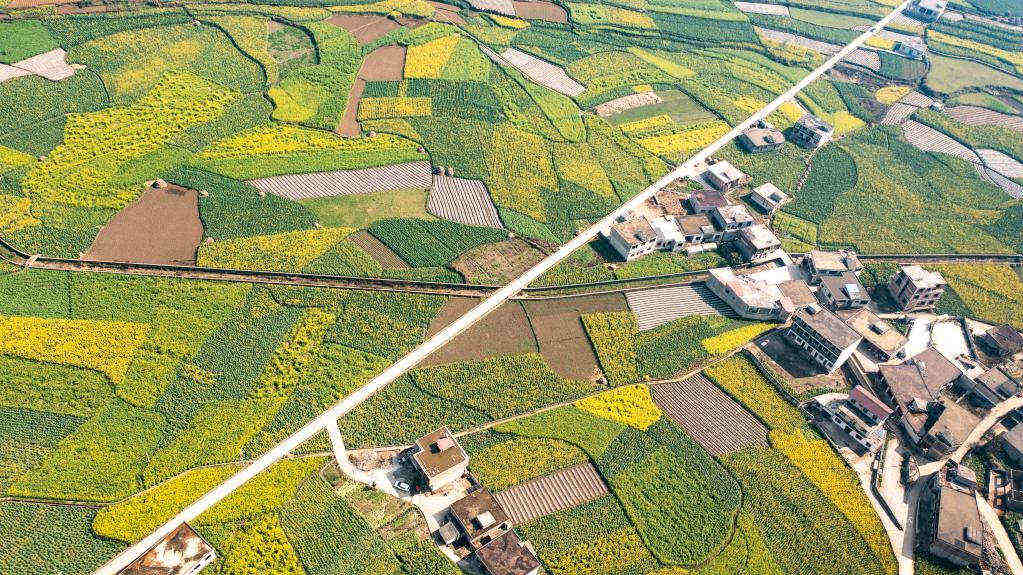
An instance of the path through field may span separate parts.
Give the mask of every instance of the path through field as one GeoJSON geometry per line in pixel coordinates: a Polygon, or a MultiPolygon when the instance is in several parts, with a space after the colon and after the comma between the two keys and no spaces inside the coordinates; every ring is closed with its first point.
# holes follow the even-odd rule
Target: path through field
{"type": "Polygon", "coordinates": [[[418,365],[427,357],[499,307],[546,272],[594,239],[619,219],[633,212],[655,194],[673,182],[691,176],[696,166],[704,164],[711,156],[755,124],[763,120],[836,65],[884,27],[909,4],[910,0],[905,0],[890,13],[777,98],[647,188],[569,241],[517,279],[495,292],[460,318],[428,339],[404,357],[372,379],[365,385],[309,422],[296,432],[175,515],[150,534],[126,549],[96,571],[96,575],[115,575],[184,523],[191,521],[307,441],[335,423],[338,418],[348,413],[418,365]]]}

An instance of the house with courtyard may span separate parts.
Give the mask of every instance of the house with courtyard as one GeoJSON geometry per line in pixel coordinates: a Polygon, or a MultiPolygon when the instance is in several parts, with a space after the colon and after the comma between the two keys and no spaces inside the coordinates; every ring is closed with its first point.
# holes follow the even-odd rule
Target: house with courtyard
{"type": "Polygon", "coordinates": [[[706,284],[711,291],[725,302],[741,317],[764,321],[783,321],[794,309],[792,303],[775,284],[756,278],[736,274],[732,268],[724,267],[709,270],[709,277],[706,284]]]}
{"type": "Polygon", "coordinates": [[[794,346],[801,350],[811,362],[822,368],[829,374],[833,373],[845,363],[855,350],[862,338],[835,314],[816,305],[811,305],[795,310],[791,316],[792,323],[784,332],[785,338],[794,346]]]}
{"type": "Polygon", "coordinates": [[[750,182],[750,177],[726,160],[720,160],[712,164],[709,164],[704,175],[705,179],[716,189],[721,192],[726,192],[740,188],[746,185],[750,182]]]}
{"type": "Polygon", "coordinates": [[[612,225],[606,236],[611,246],[627,261],[637,259],[658,249],[658,239],[657,234],[650,222],[645,216],[620,222],[612,225]]]}
{"type": "Polygon", "coordinates": [[[944,293],[946,286],[946,282],[940,273],[926,270],[917,265],[904,265],[899,267],[899,271],[892,277],[888,285],[889,292],[900,309],[909,312],[933,309],[944,293]]]}
{"type": "Polygon", "coordinates": [[[769,214],[774,212],[790,200],[790,196],[782,191],[771,182],[767,182],[755,188],[754,188],[747,198],[750,202],[769,214]]]}
{"type": "Polygon", "coordinates": [[[468,469],[469,457],[451,434],[449,429],[445,426],[417,440],[410,458],[415,468],[422,474],[431,491],[437,491],[465,475],[468,469]]]}
{"type": "Polygon", "coordinates": [[[783,133],[776,129],[773,125],[766,121],[762,120],[738,136],[738,144],[745,150],[750,153],[764,153],[778,150],[785,143],[785,137],[783,133]]]}
{"type": "Polygon", "coordinates": [[[790,140],[800,146],[807,148],[817,148],[826,144],[834,138],[834,127],[824,120],[812,114],[804,114],[790,129],[790,140]]]}
{"type": "Polygon", "coordinates": [[[840,276],[848,272],[860,275],[864,268],[855,252],[848,250],[833,251],[811,250],[802,260],[800,264],[807,278],[808,284],[817,285],[821,283],[821,279],[826,276],[840,276]]]}
{"type": "Polygon", "coordinates": [[[850,271],[846,271],[839,275],[821,275],[818,293],[820,300],[825,306],[834,311],[841,310],[857,309],[868,305],[871,300],[866,290],[860,282],[856,274],[850,271]]]}

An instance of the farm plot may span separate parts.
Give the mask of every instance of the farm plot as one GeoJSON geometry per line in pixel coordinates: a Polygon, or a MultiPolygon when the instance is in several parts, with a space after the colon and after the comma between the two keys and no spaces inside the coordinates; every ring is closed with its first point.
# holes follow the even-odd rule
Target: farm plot
{"type": "Polygon", "coordinates": [[[637,315],[637,324],[640,331],[645,331],[685,316],[698,315],[734,315],[731,309],[704,285],[698,284],[646,289],[627,292],[626,297],[629,307],[637,315]]]}
{"type": "Polygon", "coordinates": [[[569,378],[591,378],[598,369],[598,362],[580,318],[581,314],[605,311],[620,311],[626,309],[627,303],[619,293],[580,298],[528,301],[524,302],[540,351],[559,375],[569,378]]]}
{"type": "Polygon", "coordinates": [[[1011,115],[981,107],[973,106],[956,106],[948,109],[947,111],[950,116],[970,126],[999,126],[1014,130],[1019,132],[1023,132],[1023,116],[1011,115]]]}
{"type": "Polygon", "coordinates": [[[196,250],[203,236],[203,227],[199,217],[197,191],[170,184],[165,188],[150,187],[136,201],[122,209],[101,230],[83,259],[92,260],[182,265],[194,265],[196,261],[196,250]]]}
{"type": "Polygon", "coordinates": [[[468,225],[496,228],[503,228],[502,223],[485,185],[482,181],[441,175],[434,178],[427,205],[428,212],[442,218],[468,225]]]}
{"type": "Polygon", "coordinates": [[[359,70],[358,76],[367,81],[400,81],[402,78],[406,55],[406,47],[398,45],[387,45],[374,50],[367,56],[359,70]]]}
{"type": "MultiPolygon", "coordinates": [[[[494,356],[511,355],[537,351],[536,342],[532,334],[527,316],[522,306],[515,302],[508,302],[463,333],[454,340],[428,357],[423,363],[424,366],[435,366],[470,360],[479,360],[494,356]]],[[[468,298],[450,298],[430,324],[429,335],[435,334],[461,316],[479,302],[468,298]]]]}
{"type": "Polygon", "coordinates": [[[496,494],[496,498],[509,514],[514,524],[524,524],[544,516],[570,509],[608,494],[607,487],[591,462],[587,461],[517,485],[496,494]]]}
{"type": "Polygon", "coordinates": [[[67,53],[62,49],[58,48],[47,52],[45,52],[17,62],[11,65],[0,64],[0,83],[18,77],[30,75],[37,75],[51,81],[59,81],[73,76],[78,68],[67,64],[66,59],[67,53]]]}
{"type": "Polygon", "coordinates": [[[251,185],[262,191],[297,201],[306,199],[344,195],[366,194],[398,189],[429,189],[433,177],[430,163],[423,161],[418,161],[372,168],[303,174],[292,174],[258,179],[249,181],[251,185]]]}
{"type": "Polygon", "coordinates": [[[568,13],[564,8],[553,2],[543,1],[513,1],[513,6],[517,17],[528,20],[542,20],[554,23],[568,23],[568,13]]]}
{"type": "Polygon", "coordinates": [[[543,258],[543,253],[519,238],[485,245],[465,253],[452,263],[451,267],[463,275],[468,283],[499,285],[507,283],[531,268],[543,258]]]}
{"type": "Polygon", "coordinates": [[[353,83],[349,93],[345,109],[340,120],[337,130],[340,135],[350,138],[355,138],[361,135],[361,127],[358,121],[358,108],[366,86],[366,81],[361,78],[356,78],[353,83]]]}
{"type": "Polygon", "coordinates": [[[411,267],[393,251],[379,240],[364,230],[361,230],[348,237],[348,240],[371,255],[383,268],[400,269],[408,269],[411,267]]]}
{"type": "Polygon", "coordinates": [[[762,423],[700,373],[681,381],[651,386],[651,394],[653,399],[666,415],[712,454],[719,456],[750,447],[767,447],[768,430],[762,423]]]}
{"type": "Polygon", "coordinates": [[[745,13],[767,14],[788,17],[790,13],[788,6],[777,4],[768,4],[752,2],[735,2],[735,7],[739,10],[745,13]]]}
{"type": "Polygon", "coordinates": [[[353,35],[360,44],[367,44],[379,39],[391,31],[401,27],[398,23],[384,16],[361,14],[337,14],[327,19],[327,22],[346,30],[353,35]]]}
{"type": "MultiPolygon", "coordinates": [[[[755,29],[761,37],[783,44],[792,44],[806,48],[822,54],[832,55],[840,51],[842,46],[809,38],[787,32],[757,27],[755,29]]],[[[862,49],[858,49],[846,57],[845,61],[851,63],[859,65],[874,71],[881,71],[881,61],[879,55],[873,51],[862,49]]]]}
{"type": "Polygon", "coordinates": [[[943,133],[931,127],[913,120],[907,120],[902,125],[905,139],[918,148],[924,151],[941,153],[961,158],[974,163],[979,163],[981,158],[971,149],[943,133]]]}
{"type": "Polygon", "coordinates": [[[486,11],[493,12],[510,16],[515,16],[516,12],[512,0],[469,0],[469,4],[474,8],[481,11],[486,11]]]}
{"type": "Polygon", "coordinates": [[[918,110],[917,107],[900,102],[894,102],[888,109],[884,118],[880,121],[881,125],[892,126],[898,125],[904,122],[918,110]]]}
{"type": "Polygon", "coordinates": [[[978,166],[982,173],[982,177],[1001,188],[1013,198],[1023,198],[1023,186],[1017,182],[1008,178],[1000,173],[986,166],[978,166]]]}
{"type": "Polygon", "coordinates": [[[641,92],[625,95],[597,105],[594,109],[598,115],[605,118],[625,111],[650,105],[662,103],[662,99],[656,92],[650,91],[641,92]]]}
{"type": "Polygon", "coordinates": [[[1014,158],[998,150],[986,149],[980,149],[975,151],[987,166],[1007,177],[1012,178],[1023,178],[1023,164],[1014,158]]]}
{"type": "Polygon", "coordinates": [[[529,78],[535,82],[567,96],[575,97],[585,92],[586,88],[570,76],[560,67],[537,57],[511,47],[505,49],[500,55],[489,49],[481,47],[485,53],[496,62],[507,64],[517,69],[529,78]]]}

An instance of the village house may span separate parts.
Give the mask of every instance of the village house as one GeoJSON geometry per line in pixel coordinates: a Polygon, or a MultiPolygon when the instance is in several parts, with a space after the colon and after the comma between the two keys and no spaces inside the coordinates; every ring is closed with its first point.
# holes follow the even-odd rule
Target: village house
{"type": "Polygon", "coordinates": [[[627,261],[634,260],[658,249],[658,240],[656,232],[647,218],[642,217],[613,224],[607,235],[607,239],[613,248],[627,261]]]}
{"type": "MultiPolygon", "coordinates": [[[[994,508],[1003,511],[1023,512],[1023,470],[1008,468],[1001,469],[994,473],[991,496],[994,508]]],[[[1004,446],[1007,434],[1003,434],[1000,439],[1004,446]]],[[[1015,459],[1016,464],[1020,465],[1020,460],[1015,459]]],[[[1015,441],[1023,440],[1022,436],[1015,441]]]]}
{"type": "Polygon", "coordinates": [[[896,41],[892,49],[897,53],[908,58],[915,60],[923,60],[925,53],[922,46],[920,44],[903,41],[896,41]]]}
{"type": "Polygon", "coordinates": [[[915,0],[905,9],[905,14],[909,16],[925,22],[934,22],[943,14],[947,7],[947,0],[915,0]]]}
{"type": "Polygon", "coordinates": [[[756,264],[776,258],[781,247],[781,242],[770,229],[763,225],[758,224],[740,229],[737,240],[737,248],[749,262],[756,264]]]}
{"type": "Polygon", "coordinates": [[[829,374],[839,369],[852,354],[862,338],[833,313],[815,305],[798,309],[791,314],[792,323],[784,333],[787,340],[806,354],[808,358],[821,367],[829,374]]]}
{"type": "Polygon", "coordinates": [[[946,282],[940,273],[926,270],[916,265],[900,266],[899,270],[889,282],[888,289],[892,297],[901,309],[905,311],[916,311],[928,309],[933,309],[943,294],[946,286],[946,282]]]}
{"type": "Polygon", "coordinates": [[[766,321],[783,321],[794,308],[788,298],[784,296],[778,286],[765,281],[747,276],[739,276],[729,267],[710,269],[706,285],[711,291],[723,300],[739,315],[745,318],[766,321]]]}
{"type": "Polygon", "coordinates": [[[963,377],[958,380],[956,388],[960,393],[965,393],[971,404],[983,409],[991,409],[997,404],[1009,398],[1017,395],[1023,390],[1023,386],[1000,366],[996,366],[988,369],[974,379],[963,377]]]}
{"type": "Polygon", "coordinates": [[[452,436],[446,425],[429,434],[418,439],[415,446],[416,451],[411,455],[411,459],[415,466],[425,478],[431,490],[436,492],[452,482],[462,477],[468,470],[469,457],[452,436]]]}
{"type": "Polygon", "coordinates": [[[817,116],[810,114],[805,114],[790,128],[790,139],[795,143],[805,148],[816,148],[824,145],[830,141],[834,135],[834,127],[830,124],[817,116]]]}
{"type": "Polygon", "coordinates": [[[929,457],[937,459],[951,453],[980,419],[959,405],[944,399],[942,394],[965,375],[958,368],[933,347],[929,347],[904,363],[895,365],[885,364],[878,367],[880,376],[878,387],[881,397],[894,407],[899,426],[909,441],[929,457]]]}
{"type": "Polygon", "coordinates": [[[118,575],[192,575],[197,574],[216,559],[216,551],[187,524],[183,524],[118,573],[118,575]]]}
{"type": "Polygon", "coordinates": [[[756,223],[755,219],[744,206],[735,204],[728,205],[715,208],[711,211],[711,218],[715,225],[722,233],[722,240],[729,241],[735,238],[739,230],[752,226],[756,223]]]}
{"type": "Polygon", "coordinates": [[[865,289],[859,281],[855,273],[847,271],[839,275],[825,275],[820,277],[820,287],[818,291],[818,295],[821,301],[825,306],[834,311],[862,308],[870,303],[870,299],[865,289]]]}
{"type": "Polygon", "coordinates": [[[476,550],[476,556],[482,566],[489,575],[535,575],[539,572],[540,564],[534,552],[521,541],[514,530],[509,529],[486,545],[476,550]]]}
{"type": "Polygon", "coordinates": [[[686,244],[686,239],[675,218],[670,217],[668,218],[657,218],[649,220],[650,224],[654,231],[657,241],[657,249],[675,252],[681,250],[686,244]]]}
{"type": "Polygon", "coordinates": [[[1017,425],[1000,436],[999,440],[1005,454],[1018,466],[1023,467],[1023,425],[1017,425]]]}
{"type": "Polygon", "coordinates": [[[793,279],[778,283],[777,286],[784,297],[788,298],[792,305],[794,310],[809,305],[816,305],[818,301],[806,282],[800,279],[793,279]]]}
{"type": "Polygon", "coordinates": [[[688,195],[676,189],[664,189],[655,193],[651,200],[654,205],[661,209],[662,213],[666,216],[683,216],[688,213],[684,205],[684,200],[688,195]]]}
{"type": "Polygon", "coordinates": [[[990,329],[977,340],[988,352],[1000,358],[1009,358],[1023,351],[1023,335],[1013,327],[1007,324],[1000,324],[990,329]]]}
{"type": "Polygon", "coordinates": [[[750,177],[734,166],[729,162],[725,160],[721,160],[709,165],[704,175],[711,185],[721,192],[726,192],[743,187],[750,182],[750,177]]]}
{"type": "Polygon", "coordinates": [[[688,199],[688,203],[690,208],[694,214],[701,214],[708,213],[717,208],[729,205],[729,201],[721,191],[708,189],[693,192],[688,199]]]}
{"type": "Polygon", "coordinates": [[[920,546],[933,555],[944,559],[958,566],[973,568],[979,566],[983,552],[984,527],[973,491],[956,480],[957,470],[947,468],[933,474],[927,481],[920,495],[919,525],[917,535],[920,546]]]}
{"type": "Polygon", "coordinates": [[[451,542],[463,541],[489,575],[532,575],[538,572],[540,564],[531,548],[522,543],[513,529],[510,518],[502,506],[486,488],[481,488],[452,503],[447,515],[456,529],[447,531],[454,531],[457,535],[451,542]]]}
{"type": "Polygon", "coordinates": [[[748,152],[753,153],[763,153],[777,150],[784,144],[785,140],[783,133],[777,130],[774,126],[767,122],[762,120],[747,130],[737,138],[740,146],[748,152]]]}
{"type": "Polygon", "coordinates": [[[801,261],[801,265],[811,285],[819,285],[823,276],[840,276],[848,272],[852,272],[858,276],[863,270],[863,266],[856,253],[848,250],[834,251],[811,250],[801,261]]]}
{"type": "Polygon", "coordinates": [[[863,449],[867,452],[874,452],[883,443],[886,433],[883,426],[893,411],[867,389],[857,384],[850,392],[848,400],[833,401],[825,405],[825,409],[834,423],[843,430],[863,449]]]}
{"type": "Polygon", "coordinates": [[[766,182],[760,186],[754,188],[748,197],[749,201],[769,214],[772,213],[789,201],[790,197],[770,182],[766,182]]]}
{"type": "Polygon", "coordinates": [[[692,244],[716,243],[722,241],[722,233],[715,228],[709,217],[705,214],[700,214],[696,215],[684,216],[677,219],[678,225],[687,243],[692,244]]]}
{"type": "Polygon", "coordinates": [[[883,361],[889,361],[901,355],[907,342],[907,338],[900,333],[887,322],[883,320],[867,307],[862,307],[855,310],[839,312],[839,316],[845,321],[847,325],[862,337],[864,342],[870,350],[883,361]]]}

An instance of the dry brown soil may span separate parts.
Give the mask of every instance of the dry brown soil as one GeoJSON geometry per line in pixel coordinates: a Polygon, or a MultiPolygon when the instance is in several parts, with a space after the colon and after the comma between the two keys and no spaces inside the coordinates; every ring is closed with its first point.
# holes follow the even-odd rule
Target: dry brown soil
{"type": "Polygon", "coordinates": [[[539,251],[522,240],[516,239],[486,245],[462,255],[451,264],[454,269],[462,274],[468,282],[495,285],[503,284],[519,276],[540,261],[543,256],[539,251]]]}
{"type": "Polygon", "coordinates": [[[387,45],[376,49],[368,55],[361,66],[356,79],[350,91],[345,110],[338,128],[338,133],[344,136],[357,137],[361,134],[361,129],[357,119],[358,106],[367,81],[398,81],[402,79],[406,52],[406,47],[397,45],[387,45]]]}
{"type": "Polygon", "coordinates": [[[327,20],[330,24],[346,29],[362,44],[366,44],[375,41],[389,32],[399,27],[398,23],[384,16],[365,14],[336,14],[327,20]]]}
{"type": "Polygon", "coordinates": [[[361,127],[357,119],[357,113],[358,107],[366,82],[361,78],[356,78],[350,91],[344,114],[343,114],[337,130],[340,135],[350,137],[357,137],[361,135],[361,127]]]}
{"type": "Polygon", "coordinates": [[[203,228],[198,213],[197,191],[170,184],[164,189],[147,188],[140,198],[120,211],[102,229],[85,255],[85,259],[94,260],[181,265],[194,265],[196,261],[196,250],[202,238],[203,228]]]}
{"type": "Polygon", "coordinates": [[[524,301],[524,306],[527,312],[542,355],[548,360],[555,371],[563,377],[579,379],[590,378],[599,373],[597,360],[580,318],[581,314],[603,311],[619,311],[627,309],[627,303],[623,295],[619,294],[601,295],[559,299],[524,301]]]}
{"type": "Polygon", "coordinates": [[[429,2],[436,10],[432,17],[433,21],[449,23],[466,26],[467,24],[460,14],[458,14],[457,8],[450,5],[428,0],[429,2]]]}
{"type": "Polygon", "coordinates": [[[514,1],[513,4],[517,17],[528,20],[537,19],[557,23],[568,23],[568,15],[564,8],[552,2],[542,1],[514,1]]]}
{"type": "MultiPolygon", "coordinates": [[[[422,365],[433,366],[468,360],[481,359],[503,355],[537,352],[536,342],[532,334],[528,319],[521,305],[517,302],[508,302],[427,358],[422,365]]],[[[429,333],[433,335],[463,315],[470,309],[479,303],[479,300],[468,298],[449,298],[445,305],[431,323],[429,333]]]]}

